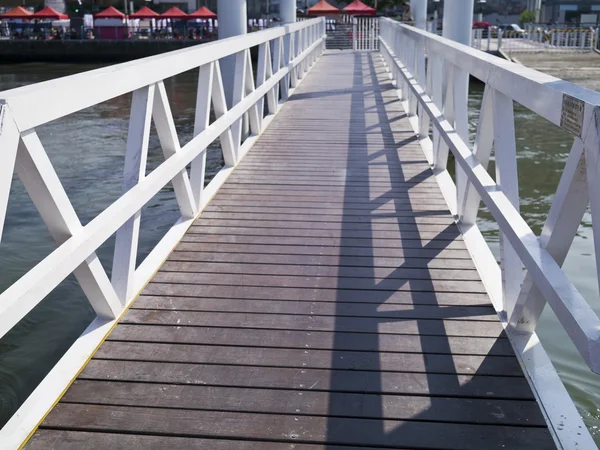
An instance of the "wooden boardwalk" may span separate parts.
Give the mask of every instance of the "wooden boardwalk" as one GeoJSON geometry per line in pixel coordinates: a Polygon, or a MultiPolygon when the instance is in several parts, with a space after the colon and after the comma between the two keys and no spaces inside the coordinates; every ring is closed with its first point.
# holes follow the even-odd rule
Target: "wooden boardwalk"
{"type": "Polygon", "coordinates": [[[467,449],[555,448],[541,413],[424,157],[377,53],[328,52],[321,59],[252,150],[248,154],[174,252],[29,441],[26,449],[267,449],[330,450],[376,448],[467,449]]]}

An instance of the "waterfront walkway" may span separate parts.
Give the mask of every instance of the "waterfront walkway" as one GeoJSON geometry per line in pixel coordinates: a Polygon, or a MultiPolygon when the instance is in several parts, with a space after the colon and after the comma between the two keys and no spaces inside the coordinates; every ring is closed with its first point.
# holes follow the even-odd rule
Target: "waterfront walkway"
{"type": "Polygon", "coordinates": [[[428,449],[555,448],[538,405],[488,297],[377,53],[327,52],[323,56],[232,175],[27,444],[27,450],[74,449],[275,449],[424,448],[428,449]]]}

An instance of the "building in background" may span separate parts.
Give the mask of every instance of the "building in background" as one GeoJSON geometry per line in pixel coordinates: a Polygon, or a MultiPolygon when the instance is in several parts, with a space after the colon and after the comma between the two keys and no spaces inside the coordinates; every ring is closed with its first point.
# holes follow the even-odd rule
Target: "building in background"
{"type": "Polygon", "coordinates": [[[577,23],[589,25],[597,25],[600,17],[600,1],[596,0],[544,0],[541,12],[541,21],[545,23],[551,22],[554,23],[577,23]]]}

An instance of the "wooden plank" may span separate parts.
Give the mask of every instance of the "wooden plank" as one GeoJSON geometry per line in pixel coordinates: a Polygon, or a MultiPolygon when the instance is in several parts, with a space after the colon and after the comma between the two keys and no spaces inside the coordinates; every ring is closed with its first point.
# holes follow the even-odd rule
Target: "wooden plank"
{"type": "Polygon", "coordinates": [[[285,447],[291,450],[378,450],[374,447],[366,447],[342,446],[327,444],[301,444],[295,443],[282,447],[282,442],[274,442],[201,438],[178,437],[172,436],[138,435],[102,432],[93,432],[50,429],[39,429],[31,439],[25,448],[29,450],[80,450],[84,448],[108,450],[118,450],[136,448],[140,448],[148,450],[229,450],[233,449],[240,450],[280,450],[285,447]]]}
{"type": "Polygon", "coordinates": [[[351,209],[366,210],[390,211],[413,210],[417,211],[423,208],[429,209],[433,207],[441,208],[447,208],[443,198],[434,198],[422,199],[418,202],[401,199],[390,200],[390,199],[375,200],[363,199],[358,200],[342,198],[334,199],[330,198],[326,200],[322,198],[313,199],[309,198],[273,198],[261,196],[255,196],[250,202],[248,198],[236,198],[232,196],[223,195],[219,196],[217,195],[211,204],[231,208],[238,206],[245,206],[250,204],[262,207],[270,207],[274,208],[283,207],[310,207],[320,209],[335,209],[342,208],[347,210],[351,209]]]}
{"type": "Polygon", "coordinates": [[[433,231],[431,232],[422,230],[413,232],[404,230],[390,231],[348,230],[341,230],[337,231],[331,230],[308,229],[304,228],[297,229],[291,228],[261,228],[253,227],[249,228],[240,226],[234,227],[228,227],[224,226],[220,227],[194,226],[188,230],[188,235],[201,234],[226,235],[233,235],[291,237],[343,238],[348,239],[356,238],[363,239],[415,239],[422,240],[439,238],[443,239],[462,240],[462,237],[455,230],[441,231],[433,231]]]}
{"type": "Polygon", "coordinates": [[[445,211],[446,205],[441,200],[436,202],[430,202],[425,200],[421,202],[415,202],[415,204],[395,202],[389,202],[378,204],[374,203],[370,204],[346,201],[338,202],[301,202],[284,200],[282,201],[276,201],[268,199],[256,198],[251,202],[239,200],[235,201],[221,198],[215,198],[211,204],[214,208],[219,207],[223,209],[228,209],[235,210],[239,207],[245,208],[249,205],[260,208],[312,208],[318,210],[343,210],[345,215],[349,211],[360,211],[367,213],[370,211],[376,211],[384,213],[391,213],[395,212],[400,213],[404,211],[428,211],[436,208],[445,211]]]}
{"type": "Polygon", "coordinates": [[[412,292],[407,290],[385,291],[368,290],[299,288],[281,287],[269,287],[206,285],[198,286],[186,284],[173,284],[150,282],[143,291],[143,295],[158,295],[192,297],[225,298],[254,299],[288,300],[293,301],[322,301],[372,303],[405,304],[456,305],[475,305],[488,306],[492,303],[486,293],[458,293],[436,292],[412,292]]]}
{"type": "Polygon", "coordinates": [[[452,234],[458,233],[458,229],[454,224],[420,223],[380,223],[376,221],[372,223],[360,222],[353,223],[347,226],[341,222],[337,221],[329,222],[309,221],[277,220],[270,220],[268,216],[261,216],[263,220],[243,219],[237,219],[235,220],[223,218],[218,220],[205,217],[200,221],[195,222],[190,231],[196,231],[206,228],[213,228],[218,229],[230,227],[229,228],[290,229],[299,230],[304,229],[328,231],[343,231],[349,233],[369,232],[374,233],[389,231],[393,231],[397,233],[406,232],[411,232],[415,233],[421,231],[425,233],[452,234]]]}
{"type": "Polygon", "coordinates": [[[317,369],[279,368],[246,366],[212,365],[130,361],[94,359],[90,361],[80,375],[78,379],[162,383],[192,385],[244,387],[272,389],[283,389],[362,393],[439,396],[464,398],[533,400],[534,397],[525,378],[470,375],[426,374],[421,373],[352,371],[317,369]]]}
{"type": "MultiPolygon", "coordinates": [[[[390,217],[414,217],[420,215],[448,217],[452,217],[447,209],[436,209],[429,207],[416,208],[412,210],[404,210],[384,211],[370,214],[362,210],[347,209],[341,208],[331,208],[323,211],[305,207],[281,207],[277,208],[263,207],[256,205],[249,204],[245,206],[228,207],[232,212],[243,213],[266,213],[315,215],[326,216],[360,216],[372,219],[374,215],[378,214],[390,217]]],[[[219,208],[211,203],[206,209],[207,212],[221,211],[223,207],[219,208]]]]}
{"type": "Polygon", "coordinates": [[[418,350],[423,353],[511,356],[515,354],[508,340],[495,338],[416,335],[403,335],[399,337],[394,335],[371,333],[350,333],[335,331],[311,331],[260,329],[221,328],[213,326],[199,327],[119,324],[107,339],[118,341],[151,342],[195,344],[212,344],[217,342],[222,345],[233,346],[249,346],[295,348],[307,349],[306,348],[359,351],[410,352],[418,350]]]}
{"type": "Polygon", "coordinates": [[[524,428],[518,427],[425,422],[412,421],[408,422],[385,420],[381,423],[388,432],[369,430],[366,421],[350,418],[327,418],[316,416],[275,415],[225,412],[219,414],[209,411],[91,405],[84,405],[60,403],[45,420],[42,427],[76,429],[100,431],[116,431],[197,437],[236,438],[267,440],[277,435],[282,442],[327,443],[404,447],[480,449],[483,441],[489,449],[517,448],[535,442],[537,449],[549,449],[555,446],[547,430],[533,427],[524,428]],[[93,423],[86,419],[90,416],[94,417],[93,423]]]}
{"type": "Polygon", "coordinates": [[[459,259],[437,258],[432,259],[411,257],[407,258],[394,258],[359,256],[347,257],[328,255],[290,255],[243,253],[215,253],[200,250],[196,251],[174,251],[169,257],[169,261],[192,261],[208,263],[214,262],[227,263],[250,263],[279,265],[298,264],[306,266],[322,266],[371,267],[375,268],[382,267],[396,268],[401,266],[407,268],[421,268],[438,269],[443,268],[448,270],[457,269],[474,269],[475,267],[472,261],[468,259],[459,259]]]}
{"type": "Polygon", "coordinates": [[[175,284],[208,285],[251,286],[262,287],[296,287],[313,289],[317,288],[326,289],[363,289],[381,291],[395,291],[399,290],[412,291],[452,292],[460,293],[465,292],[487,293],[482,283],[478,281],[424,280],[401,278],[396,279],[380,278],[373,278],[368,280],[345,277],[332,278],[313,276],[303,276],[255,275],[249,276],[241,274],[221,274],[218,278],[212,274],[194,273],[183,273],[158,271],[152,282],[175,284]]]}
{"type": "Polygon", "coordinates": [[[408,372],[454,374],[467,375],[471,374],[522,377],[522,372],[516,358],[503,356],[448,355],[429,354],[425,357],[417,353],[356,352],[349,351],[310,349],[291,349],[252,347],[233,347],[214,345],[197,345],[129,342],[106,341],[94,355],[94,359],[111,359],[140,361],[232,365],[242,365],[268,367],[304,368],[372,371],[383,372],[408,372]]]}
{"type": "MultiPolygon", "coordinates": [[[[300,201],[326,200],[336,199],[354,201],[371,202],[377,200],[409,201],[428,200],[434,200],[438,201],[441,197],[441,193],[437,194],[430,190],[398,192],[394,193],[386,192],[382,192],[374,196],[372,192],[346,192],[341,190],[333,191],[328,190],[325,194],[321,191],[315,191],[305,190],[301,196],[296,190],[291,190],[271,188],[257,188],[250,186],[242,187],[225,184],[219,191],[218,195],[228,195],[235,196],[240,199],[249,198],[253,198],[256,196],[275,197],[285,199],[292,199],[300,201]]],[[[310,168],[307,170],[314,170],[310,168]]]]}
{"type": "Polygon", "coordinates": [[[215,243],[182,241],[176,248],[177,251],[195,252],[199,251],[233,253],[255,253],[267,255],[273,254],[286,255],[338,255],[344,261],[356,257],[392,257],[409,258],[470,259],[470,255],[466,249],[411,248],[363,247],[308,246],[294,245],[272,245],[229,243],[215,243]]]}
{"type": "Polygon", "coordinates": [[[451,238],[437,237],[430,239],[380,239],[374,238],[364,239],[365,238],[328,237],[253,236],[234,235],[186,234],[181,242],[186,242],[227,243],[257,245],[317,246],[344,247],[365,247],[370,249],[378,247],[391,248],[415,248],[442,249],[466,249],[465,245],[462,241],[451,238]]]}
{"type": "Polygon", "coordinates": [[[358,223],[367,223],[396,224],[400,225],[407,224],[443,224],[449,226],[454,226],[454,219],[448,215],[431,215],[401,216],[395,217],[383,214],[375,215],[350,216],[332,215],[285,214],[278,211],[257,212],[251,213],[245,213],[226,211],[204,211],[201,218],[211,218],[217,220],[223,218],[233,220],[281,220],[336,223],[344,223],[348,228],[358,223]]]}
{"type": "MultiPolygon", "coordinates": [[[[364,198],[375,193],[380,194],[389,193],[409,195],[418,193],[425,194],[429,193],[435,196],[441,195],[439,187],[432,183],[415,183],[404,186],[383,187],[373,185],[368,187],[368,191],[365,186],[339,185],[327,186],[327,192],[336,193],[346,193],[351,196],[361,196],[364,198]]],[[[298,193],[297,188],[283,183],[278,183],[268,182],[263,179],[257,179],[255,183],[235,183],[229,178],[226,185],[231,189],[256,189],[279,190],[298,193]]],[[[303,192],[318,192],[323,193],[323,188],[317,185],[310,184],[303,187],[303,192]]]]}
{"type": "Polygon", "coordinates": [[[274,390],[203,386],[112,382],[77,380],[62,399],[62,403],[87,403],[128,406],[143,406],[225,411],[273,413],[279,414],[328,416],[333,404],[343,417],[402,419],[411,419],[465,423],[511,425],[544,426],[545,422],[536,403],[531,401],[466,399],[441,397],[434,400],[417,396],[329,393],[317,391],[306,391],[301,397],[296,390],[274,390]],[[499,418],[498,410],[504,412],[499,418]]]}
{"type": "MultiPolygon", "coordinates": [[[[498,322],[425,319],[413,320],[380,320],[372,318],[348,317],[339,318],[328,316],[308,316],[275,314],[269,315],[259,314],[183,311],[130,309],[126,314],[121,322],[125,324],[137,324],[142,323],[160,325],[201,326],[298,330],[314,330],[348,332],[362,332],[371,333],[375,332],[401,335],[406,334],[418,335],[422,334],[444,336],[498,337],[504,335],[501,325],[498,322]]],[[[412,312],[406,312],[407,319],[417,319],[421,312],[417,309],[412,312]]]]}
{"type": "Polygon", "coordinates": [[[422,269],[406,268],[401,267],[393,268],[346,267],[291,265],[283,266],[271,264],[245,263],[241,264],[229,263],[225,264],[219,263],[184,262],[174,261],[168,261],[162,266],[161,271],[168,272],[209,273],[255,275],[277,275],[330,277],[339,278],[345,277],[364,278],[367,284],[371,280],[409,279],[414,280],[418,279],[427,280],[455,280],[480,281],[477,270],[422,269]]]}
{"type": "Polygon", "coordinates": [[[238,312],[250,313],[331,316],[372,317],[382,319],[406,318],[412,315],[422,318],[433,319],[453,318],[459,320],[497,321],[497,315],[492,306],[459,306],[415,305],[382,304],[329,302],[283,301],[236,299],[221,299],[178,297],[148,296],[139,296],[132,308],[137,309],[153,309],[187,311],[238,312]]]}

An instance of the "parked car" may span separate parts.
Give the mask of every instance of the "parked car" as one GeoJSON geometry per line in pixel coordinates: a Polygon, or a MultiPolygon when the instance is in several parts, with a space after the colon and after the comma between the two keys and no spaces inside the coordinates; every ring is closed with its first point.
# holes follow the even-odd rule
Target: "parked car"
{"type": "Polygon", "coordinates": [[[498,26],[498,31],[502,31],[504,33],[509,32],[509,34],[516,35],[520,35],[525,33],[525,29],[524,31],[518,24],[504,24],[498,26]]]}
{"type": "Polygon", "coordinates": [[[474,21],[472,26],[474,30],[475,29],[488,29],[492,26],[491,25],[490,23],[486,21],[482,22],[478,21],[474,21]]]}

